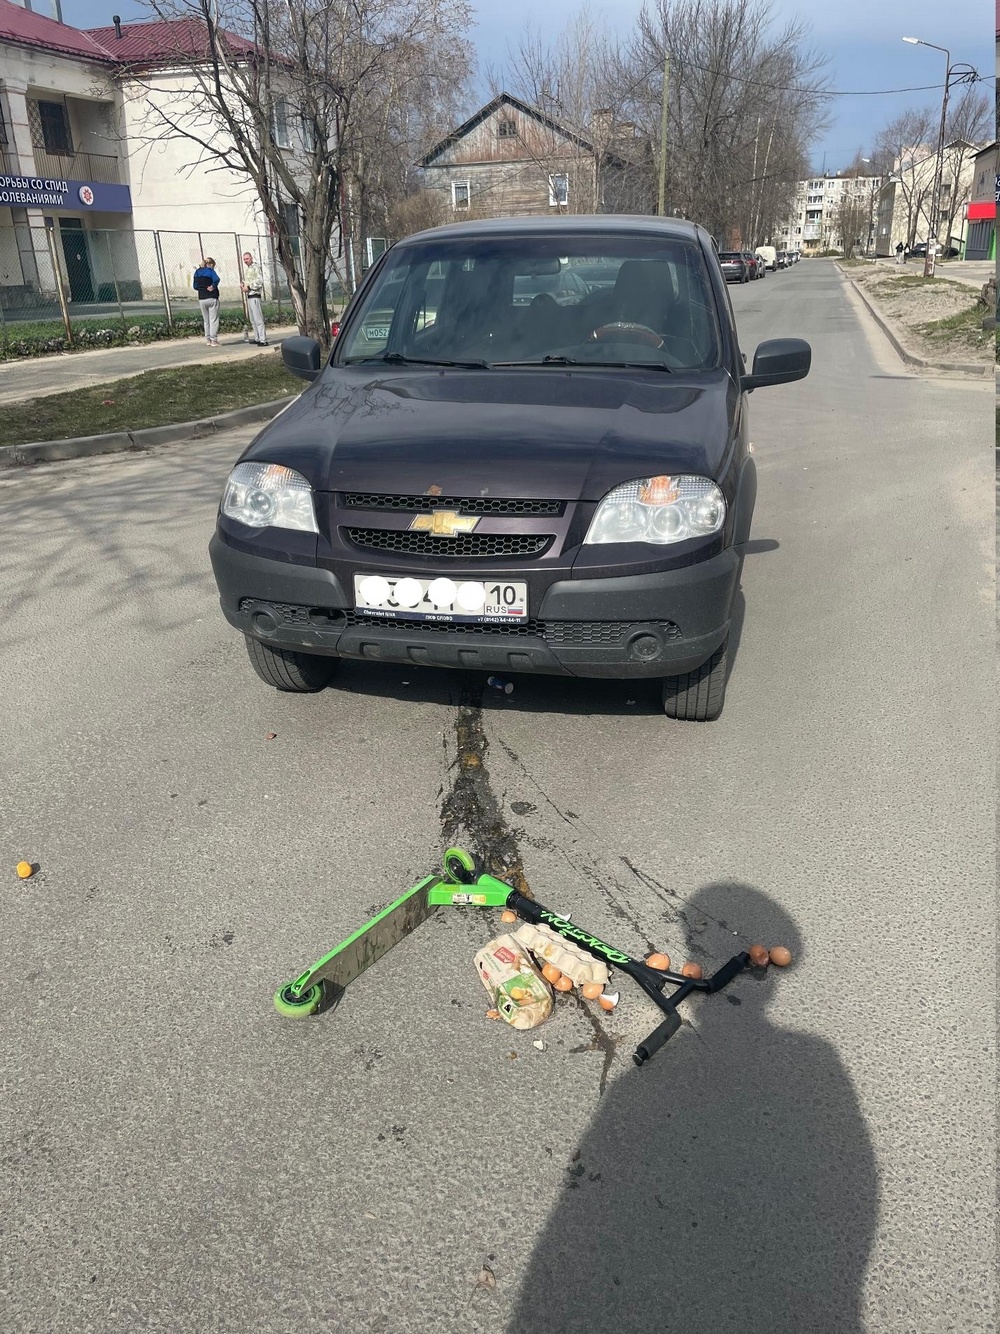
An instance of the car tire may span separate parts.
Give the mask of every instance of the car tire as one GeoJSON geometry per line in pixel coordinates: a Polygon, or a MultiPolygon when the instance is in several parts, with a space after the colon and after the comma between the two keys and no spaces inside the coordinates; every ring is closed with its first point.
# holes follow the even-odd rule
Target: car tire
{"type": "Polygon", "coordinates": [[[261,680],[279,690],[294,693],[311,693],[319,691],[328,686],[340,663],[337,659],[274,647],[262,643],[251,636],[245,635],[247,650],[252,666],[261,680]]]}
{"type": "Polygon", "coordinates": [[[706,662],[693,671],[682,676],[666,678],[662,684],[662,703],[665,714],[672,719],[697,722],[714,721],[721,715],[725,699],[728,663],[728,635],[727,638],[706,662]]]}

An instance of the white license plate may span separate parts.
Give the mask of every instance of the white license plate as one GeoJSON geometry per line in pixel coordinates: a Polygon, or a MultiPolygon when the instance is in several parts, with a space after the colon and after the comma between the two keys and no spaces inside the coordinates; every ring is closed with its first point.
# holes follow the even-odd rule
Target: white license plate
{"type": "Polygon", "coordinates": [[[367,341],[382,341],[388,339],[389,333],[389,325],[381,326],[370,325],[365,327],[363,331],[367,341]]]}
{"type": "Polygon", "coordinates": [[[449,622],[501,623],[527,619],[527,584],[522,582],[495,580],[482,581],[456,580],[441,576],[431,579],[420,579],[404,576],[354,574],[355,609],[366,614],[391,619],[407,619],[449,622]]]}

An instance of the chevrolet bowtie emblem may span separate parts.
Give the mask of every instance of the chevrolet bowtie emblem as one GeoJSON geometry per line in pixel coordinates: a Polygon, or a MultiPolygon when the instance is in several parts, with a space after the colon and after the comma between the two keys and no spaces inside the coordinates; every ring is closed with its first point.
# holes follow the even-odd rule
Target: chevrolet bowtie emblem
{"type": "Polygon", "coordinates": [[[453,537],[474,531],[479,521],[478,517],[466,517],[452,511],[436,510],[431,513],[420,514],[414,518],[409,526],[411,531],[428,532],[438,536],[453,537]]]}

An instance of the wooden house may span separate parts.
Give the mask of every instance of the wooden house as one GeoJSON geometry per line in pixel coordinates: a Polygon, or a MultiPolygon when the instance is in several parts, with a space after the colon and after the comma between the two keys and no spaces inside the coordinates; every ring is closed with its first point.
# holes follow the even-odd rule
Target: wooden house
{"type": "Polygon", "coordinates": [[[609,112],[594,112],[587,136],[572,130],[544,112],[507,93],[501,93],[431,149],[418,163],[424,188],[439,195],[449,218],[652,211],[652,195],[648,145],[638,138],[632,125],[615,126],[609,112]]]}

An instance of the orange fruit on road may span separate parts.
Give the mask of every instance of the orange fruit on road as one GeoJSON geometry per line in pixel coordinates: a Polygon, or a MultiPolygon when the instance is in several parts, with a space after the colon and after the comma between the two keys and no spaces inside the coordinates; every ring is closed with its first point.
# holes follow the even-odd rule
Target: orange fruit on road
{"type": "Polygon", "coordinates": [[[32,876],[34,869],[31,863],[22,860],[17,863],[16,870],[17,876],[22,879],[26,879],[32,876]]]}

